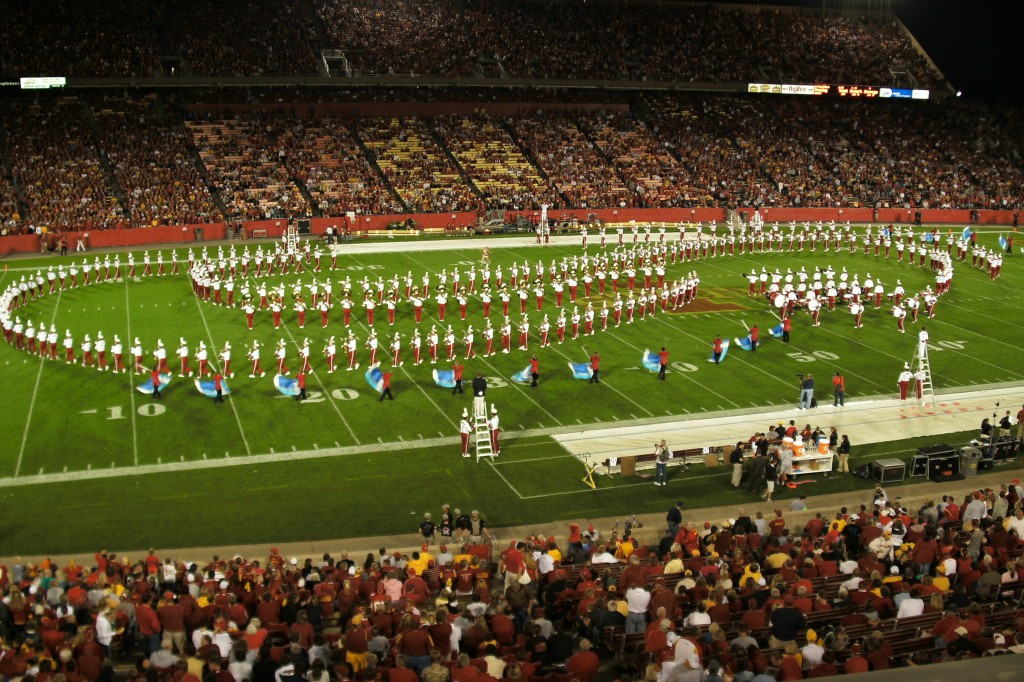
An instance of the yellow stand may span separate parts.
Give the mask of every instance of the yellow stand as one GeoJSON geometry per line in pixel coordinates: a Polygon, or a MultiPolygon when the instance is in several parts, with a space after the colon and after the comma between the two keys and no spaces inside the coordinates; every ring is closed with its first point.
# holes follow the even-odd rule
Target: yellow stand
{"type": "Polygon", "coordinates": [[[582,461],[586,471],[585,476],[580,480],[591,489],[596,489],[596,484],[593,475],[598,465],[591,465],[589,462],[589,456],[584,455],[585,459],[582,461]]]}

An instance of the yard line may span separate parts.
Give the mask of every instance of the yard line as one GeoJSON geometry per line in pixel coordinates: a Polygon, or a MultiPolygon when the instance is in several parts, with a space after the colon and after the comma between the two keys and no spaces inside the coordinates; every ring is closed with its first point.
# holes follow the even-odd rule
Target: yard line
{"type": "Polygon", "coordinates": [[[906,362],[906,360],[885,351],[875,346],[871,346],[862,342],[857,340],[853,335],[844,335],[824,327],[820,327],[821,330],[840,337],[849,340],[874,352],[882,354],[901,362],[906,362]]]}
{"type": "MultiPolygon", "coordinates": [[[[455,431],[458,431],[459,427],[446,412],[444,412],[434,400],[412,376],[404,367],[400,368],[413,385],[417,387],[420,391],[449,423],[455,431]]],[[[447,439],[452,441],[452,438],[447,439]]]]}
{"type": "Polygon", "coordinates": [[[935,323],[953,328],[975,336],[978,336],[987,340],[992,341],[1011,348],[1015,352],[1020,350],[1019,345],[1011,344],[970,329],[964,328],[949,322],[947,322],[939,318],[928,318],[928,324],[935,324],[935,323]]]}
{"type": "MultiPolygon", "coordinates": [[[[507,383],[518,390],[528,400],[534,404],[552,419],[558,425],[562,425],[562,422],[553,414],[545,408],[530,395],[521,385],[514,381],[511,381],[507,383]]],[[[479,355],[479,359],[492,369],[496,374],[500,375],[497,370],[497,368],[482,355],[479,355]]]]}
{"type": "MultiPolygon", "coordinates": [[[[240,434],[247,455],[251,455],[252,451],[248,441],[233,398],[227,401],[234,415],[240,434]]],[[[214,339],[203,310],[203,305],[193,293],[192,297],[198,310],[208,338],[211,344],[211,351],[216,354],[216,343],[214,339]]],[[[191,280],[186,279],[191,285],[191,280]]],[[[137,460],[135,465],[138,466],[137,460]]]]}
{"type": "MultiPolygon", "coordinates": [[[[458,431],[458,425],[451,418],[432,398],[404,367],[404,365],[400,368],[405,376],[409,379],[411,384],[417,388],[422,393],[450,424],[455,431],[458,431]]],[[[369,332],[369,327],[365,322],[357,321],[356,324],[365,331],[369,332]]],[[[383,348],[385,354],[390,352],[388,348],[383,348]]]]}
{"type": "MultiPolygon", "coordinates": [[[[563,454],[552,456],[539,457],[506,461],[502,461],[500,460],[491,466],[507,466],[540,461],[547,461],[570,458],[574,458],[577,456],[567,450],[563,454]]],[[[511,445],[502,447],[502,453],[508,447],[512,447],[511,445]]]]}
{"type": "Polygon", "coordinates": [[[526,499],[508,480],[493,464],[490,457],[487,462],[498,476],[509,488],[515,494],[521,499],[526,499]]]}
{"type": "MultiPolygon", "coordinates": [[[[624,393],[613,386],[608,384],[606,380],[602,380],[600,384],[605,386],[621,396],[651,417],[655,417],[654,413],[632,399],[624,393]]],[[[571,362],[571,359],[563,353],[555,346],[551,346],[552,349],[568,361],[571,362]]]]}
{"type": "MultiPolygon", "coordinates": [[[[133,454],[133,466],[139,466],[137,426],[135,399],[134,395],[135,389],[134,385],[135,367],[128,374],[130,388],[129,393],[131,412],[132,442],[133,454]]],[[[134,337],[132,336],[130,311],[128,278],[124,278],[126,325],[127,332],[126,339],[130,344],[134,337]]]]}
{"type": "MultiPolygon", "coordinates": [[[[869,378],[859,374],[851,370],[843,368],[844,373],[863,380],[880,388],[885,392],[888,392],[889,388],[882,384],[869,378]]],[[[791,343],[787,345],[798,350],[804,350],[803,348],[791,343]]]]}
{"type": "MultiPolygon", "coordinates": [[[[793,384],[772,373],[768,372],[757,365],[740,356],[733,355],[737,360],[771,378],[787,386],[787,388],[792,388],[793,384]]],[[[650,316],[659,322],[701,343],[706,343],[702,339],[671,324],[662,319],[661,315],[657,316],[650,316]]],[[[736,407],[740,405],[724,396],[720,396],[736,407]]]]}
{"type": "MultiPolygon", "coordinates": [[[[27,443],[29,431],[42,374],[46,361],[39,357],[39,367],[32,393],[27,417],[14,473],[15,479],[19,476],[27,443]]],[[[62,291],[58,291],[56,302],[54,306],[53,314],[50,321],[50,325],[54,324],[61,298],[62,291]]]]}
{"type": "MultiPolygon", "coordinates": [[[[682,377],[696,384],[703,389],[739,408],[739,404],[731,400],[726,396],[717,392],[695,378],[689,376],[689,373],[677,373],[682,377]]],[[[643,352],[639,347],[631,343],[622,337],[614,334],[611,339],[636,350],[639,354],[643,352]]]]}
{"type": "MultiPolygon", "coordinates": [[[[977,310],[977,306],[967,306],[955,303],[951,301],[943,301],[943,307],[947,306],[975,311],[977,310]]],[[[1007,325],[1019,328],[1024,329],[1024,324],[1020,324],[1004,317],[999,320],[999,325],[1007,325]]],[[[998,301],[1001,303],[1006,303],[1010,302],[1010,299],[1001,298],[999,299],[992,299],[998,301]]],[[[939,318],[921,318],[929,321],[930,322],[939,318]]]]}
{"type": "MultiPolygon", "coordinates": [[[[335,400],[331,395],[330,391],[323,382],[320,377],[320,373],[314,372],[310,372],[313,378],[321,388],[334,410],[350,433],[357,445],[360,445],[360,440],[338,407],[335,400]]],[[[287,325],[282,324],[281,327],[288,336],[295,348],[299,348],[299,346],[287,325]]]]}

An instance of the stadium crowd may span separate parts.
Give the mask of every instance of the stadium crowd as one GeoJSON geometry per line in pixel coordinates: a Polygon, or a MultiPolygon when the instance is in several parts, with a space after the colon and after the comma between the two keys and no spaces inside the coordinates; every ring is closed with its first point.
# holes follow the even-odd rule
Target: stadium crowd
{"type": "Polygon", "coordinates": [[[1017,209],[1024,180],[1017,152],[1021,122],[1005,112],[984,112],[970,103],[841,102],[780,98],[647,94],[626,111],[620,104],[600,112],[574,110],[572,104],[512,115],[450,114],[420,118],[302,116],[300,104],[282,109],[275,104],[232,115],[191,112],[187,102],[161,106],[154,98],[109,97],[92,104],[64,98],[53,106],[18,98],[5,104],[9,179],[2,187],[3,218],[10,232],[166,224],[219,221],[221,200],[229,218],[257,219],[357,213],[442,212],[480,208],[537,209],[542,203],[559,210],[617,207],[686,207],[703,206],[1017,209]]]}
{"type": "Polygon", "coordinates": [[[899,85],[890,69],[907,68],[921,87],[936,87],[942,80],[901,29],[876,16],[823,16],[816,12],[716,8],[705,6],[613,2],[565,3],[444,0],[440,2],[421,0],[397,4],[368,0],[317,0],[314,13],[297,0],[248,2],[245,11],[205,0],[143,6],[124,1],[74,3],[56,0],[17,6],[0,32],[5,47],[4,74],[12,76],[64,75],[68,76],[131,77],[159,75],[164,57],[180,57],[185,75],[212,76],[308,75],[317,73],[319,48],[340,49],[356,72],[386,74],[473,75],[480,66],[489,77],[503,74],[479,61],[499,57],[506,74],[522,78],[631,79],[699,81],[764,81],[768,72],[790,82],[844,82],[852,84],[899,85]],[[594,49],[606,45],[622,46],[621,50],[594,49]]]}
{"type": "Polygon", "coordinates": [[[290,124],[284,116],[255,116],[228,118],[210,116],[202,121],[188,121],[187,125],[199,154],[209,172],[211,184],[219,191],[230,216],[246,220],[296,217],[310,214],[310,209],[307,201],[291,177],[285,162],[287,154],[280,140],[290,124]]]}
{"type": "Polygon", "coordinates": [[[402,207],[391,194],[384,181],[374,170],[359,148],[348,128],[341,120],[330,118],[299,120],[291,118],[286,121],[287,129],[279,138],[285,166],[294,180],[306,188],[323,215],[338,216],[349,210],[358,213],[401,213],[402,207]]]}
{"type": "Polygon", "coordinates": [[[531,157],[547,175],[569,207],[584,209],[594,207],[621,206],[631,204],[633,194],[618,176],[615,168],[602,157],[582,132],[578,124],[585,115],[570,112],[553,111],[539,113],[535,116],[521,116],[510,119],[513,131],[531,157]]]}
{"type": "Polygon", "coordinates": [[[725,521],[685,521],[683,501],[669,509],[663,529],[643,532],[639,523],[606,532],[572,522],[565,538],[535,534],[499,542],[478,511],[467,515],[444,504],[436,521],[427,513],[417,530],[423,544],[414,550],[289,559],[272,547],[268,557],[217,556],[200,562],[160,558],[153,549],[137,560],[100,551],[88,563],[20,560],[0,568],[0,673],[12,679],[109,680],[112,665],[135,661],[134,680],[308,681],[347,680],[593,680],[614,654],[620,669],[651,680],[728,679],[795,680],[1000,654],[1024,643],[1024,613],[1018,608],[1024,565],[1024,493],[1016,479],[993,489],[978,489],[961,498],[947,494],[910,509],[876,485],[869,502],[829,511],[807,511],[802,497],[790,512],[748,514],[742,509],[725,521]]]}
{"type": "Polygon", "coordinates": [[[168,121],[154,111],[149,100],[121,99],[106,99],[93,106],[98,145],[104,152],[112,167],[134,225],[174,225],[217,221],[221,218],[203,178],[193,161],[191,139],[179,122],[168,121]]]}
{"type": "Polygon", "coordinates": [[[882,20],[770,10],[725,10],[709,6],[597,2],[583,3],[503,2],[417,1],[396,5],[368,0],[358,1],[318,0],[317,8],[334,45],[346,53],[352,68],[360,73],[397,74],[473,75],[479,68],[486,76],[499,77],[484,61],[498,57],[509,76],[524,78],[616,79],[700,81],[765,81],[765,66],[788,82],[836,82],[895,85],[891,67],[907,67],[921,87],[935,87],[941,80],[906,35],[882,20]],[[623,46],[612,52],[594,47],[605,45],[623,46]]]}
{"type": "Polygon", "coordinates": [[[9,147],[9,162],[25,212],[21,214],[24,229],[35,231],[34,227],[47,227],[51,230],[96,229],[115,226],[122,222],[124,217],[119,203],[112,193],[99,152],[88,129],[81,106],[78,102],[62,100],[45,107],[25,100],[14,100],[6,104],[4,121],[9,147]]]}
{"type": "Polygon", "coordinates": [[[242,12],[238,6],[207,0],[187,0],[176,3],[166,11],[164,26],[168,43],[185,57],[194,76],[245,76],[306,75],[317,73],[316,51],[319,44],[314,18],[303,15],[299,0],[256,0],[245,4],[242,12]]]}

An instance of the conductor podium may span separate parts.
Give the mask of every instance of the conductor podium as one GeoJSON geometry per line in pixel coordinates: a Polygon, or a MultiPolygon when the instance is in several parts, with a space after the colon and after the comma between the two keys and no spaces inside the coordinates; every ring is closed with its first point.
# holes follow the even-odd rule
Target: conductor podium
{"type": "Polygon", "coordinates": [[[955,480],[959,478],[961,473],[960,456],[956,449],[946,444],[940,444],[932,446],[920,448],[914,456],[912,462],[911,477],[926,477],[936,482],[955,480]]]}

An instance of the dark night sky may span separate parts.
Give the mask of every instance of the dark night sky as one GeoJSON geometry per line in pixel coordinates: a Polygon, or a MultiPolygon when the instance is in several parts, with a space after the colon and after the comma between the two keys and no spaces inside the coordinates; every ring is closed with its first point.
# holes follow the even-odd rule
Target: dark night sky
{"type": "MultiPolygon", "coordinates": [[[[764,5],[783,5],[808,7],[820,10],[823,4],[829,9],[871,8],[876,11],[881,4],[891,6],[954,86],[964,92],[964,96],[1024,105],[1024,97],[1019,93],[1024,87],[1024,52],[1015,45],[1020,28],[1011,19],[1006,8],[997,3],[970,2],[966,0],[765,0],[764,5]]],[[[750,4],[752,0],[737,0],[736,4],[750,4]]]]}
{"type": "Polygon", "coordinates": [[[963,0],[896,0],[895,10],[954,86],[964,91],[965,96],[1005,100],[1024,101],[1018,91],[1024,84],[1024,62],[1014,34],[1019,28],[996,3],[970,3],[963,0]]]}

